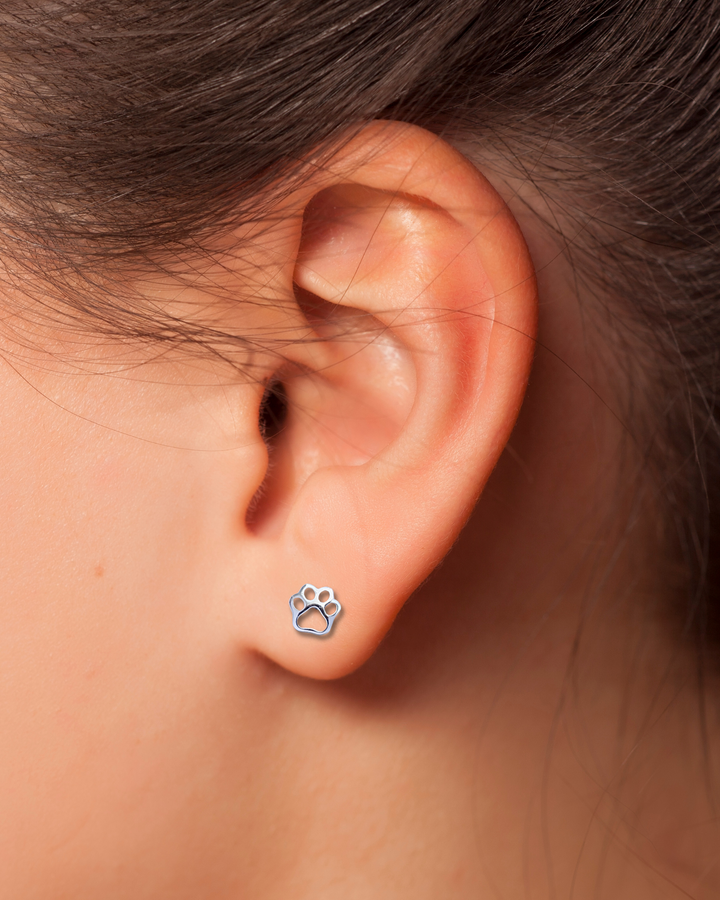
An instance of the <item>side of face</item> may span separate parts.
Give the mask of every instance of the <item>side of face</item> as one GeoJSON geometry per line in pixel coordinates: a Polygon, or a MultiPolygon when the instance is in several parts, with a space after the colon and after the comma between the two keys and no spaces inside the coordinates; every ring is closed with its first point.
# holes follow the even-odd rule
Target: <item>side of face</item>
{"type": "Polygon", "coordinates": [[[272,831],[273,745],[282,738],[283,678],[335,679],[354,671],[371,655],[407,598],[454,542],[511,431],[529,375],[536,301],[534,273],[520,229],[495,191],[470,163],[436,137],[410,127],[378,123],[339,153],[331,167],[299,189],[272,226],[225,239],[201,276],[139,282],[150,302],[167,304],[242,336],[258,336],[230,361],[30,326],[5,298],[14,326],[2,335],[0,374],[0,546],[0,796],[0,865],[12,897],[230,896],[238,878],[272,857],[261,836],[272,831]],[[330,586],[339,602],[331,633],[321,639],[295,629],[288,601],[305,585],[330,586]],[[270,380],[282,380],[288,397],[288,420],[269,448],[259,431],[259,407],[270,380]],[[249,284],[263,285],[245,302],[249,284]]]}

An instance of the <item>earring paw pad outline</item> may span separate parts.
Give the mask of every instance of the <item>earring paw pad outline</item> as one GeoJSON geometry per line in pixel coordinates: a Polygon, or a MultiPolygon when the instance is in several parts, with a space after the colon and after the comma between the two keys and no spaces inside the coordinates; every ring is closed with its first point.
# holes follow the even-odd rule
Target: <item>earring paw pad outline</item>
{"type": "Polygon", "coordinates": [[[335,597],[334,592],[330,587],[325,586],[318,588],[306,582],[299,591],[290,598],[289,603],[292,614],[292,620],[293,626],[298,632],[318,636],[323,636],[329,633],[335,619],[340,612],[342,607],[335,597]],[[325,621],[325,628],[321,631],[299,624],[300,617],[312,610],[318,611],[325,621]]]}

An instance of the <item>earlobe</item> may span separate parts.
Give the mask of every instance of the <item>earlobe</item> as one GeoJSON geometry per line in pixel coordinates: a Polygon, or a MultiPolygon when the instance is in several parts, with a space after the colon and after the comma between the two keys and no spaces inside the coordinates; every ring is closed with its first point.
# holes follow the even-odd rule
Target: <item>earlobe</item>
{"type": "Polygon", "coordinates": [[[406,599],[440,561],[455,540],[505,444],[522,401],[532,356],[536,308],[535,274],[520,230],[498,193],[470,163],[435,135],[404,125],[377,122],[341,153],[307,198],[293,278],[312,322],[312,308],[324,310],[314,323],[316,339],[293,348],[295,371],[285,382],[289,403],[288,422],[278,445],[264,512],[244,538],[243,565],[258,574],[257,593],[278,598],[271,612],[266,600],[253,625],[252,647],[294,673],[332,679],[351,672],[374,651],[406,599]],[[332,586],[343,609],[330,635],[322,640],[294,629],[296,615],[286,604],[307,583],[332,586]]]}

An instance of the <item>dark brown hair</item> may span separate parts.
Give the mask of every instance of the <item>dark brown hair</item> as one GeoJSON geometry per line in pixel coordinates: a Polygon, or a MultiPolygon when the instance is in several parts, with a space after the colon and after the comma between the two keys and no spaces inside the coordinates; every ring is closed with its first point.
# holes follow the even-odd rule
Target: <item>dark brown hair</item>
{"type": "Polygon", "coordinates": [[[264,214],[263,190],[302,176],[306,156],[373,118],[388,117],[418,124],[454,139],[471,136],[560,203],[582,237],[573,247],[583,273],[619,302],[635,335],[648,345],[647,457],[658,473],[690,576],[687,621],[704,626],[716,579],[712,567],[720,507],[720,437],[717,396],[720,376],[720,318],[718,238],[720,203],[720,4],[717,0],[387,0],[19,0],[11,0],[0,15],[0,242],[15,271],[32,270],[51,286],[53,313],[113,335],[176,343],[208,344],[217,338],[99,290],[81,291],[77,275],[91,284],[108,267],[185,253],[215,229],[264,214]]]}

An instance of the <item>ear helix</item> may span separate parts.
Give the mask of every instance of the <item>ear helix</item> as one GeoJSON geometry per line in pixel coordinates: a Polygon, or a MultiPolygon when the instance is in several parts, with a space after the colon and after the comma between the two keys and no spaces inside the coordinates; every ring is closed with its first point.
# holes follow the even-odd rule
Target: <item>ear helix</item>
{"type": "Polygon", "coordinates": [[[334,594],[333,590],[327,586],[318,588],[307,582],[300,590],[290,598],[289,603],[292,614],[292,625],[299,633],[321,636],[329,634],[335,619],[342,609],[334,594]],[[324,622],[324,627],[320,630],[312,627],[307,623],[312,613],[319,614],[324,622]],[[301,620],[305,617],[306,624],[301,620]]]}

